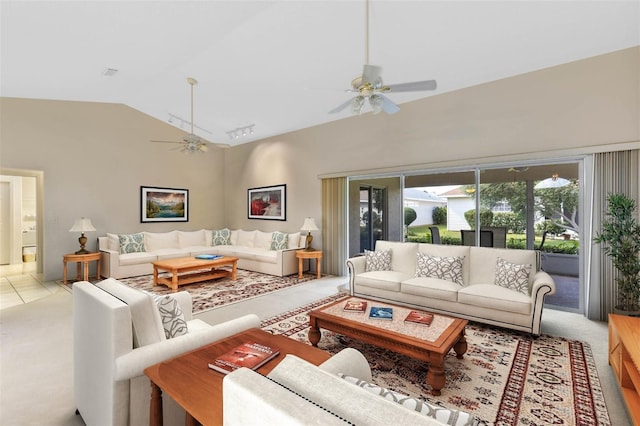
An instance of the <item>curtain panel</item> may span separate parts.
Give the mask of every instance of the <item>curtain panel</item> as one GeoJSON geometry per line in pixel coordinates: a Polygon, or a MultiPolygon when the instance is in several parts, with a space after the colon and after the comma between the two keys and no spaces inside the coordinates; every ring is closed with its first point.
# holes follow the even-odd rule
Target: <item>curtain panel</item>
{"type": "MultiPolygon", "coordinates": [[[[611,193],[622,193],[638,202],[640,195],[640,149],[623,151],[599,153],[593,155],[593,174],[590,209],[591,215],[590,227],[592,232],[586,234],[593,238],[601,229],[601,223],[604,218],[607,207],[607,196],[611,193]]],[[[592,243],[587,257],[589,264],[586,293],[586,316],[590,319],[595,320],[606,321],[608,314],[612,312],[617,300],[615,284],[616,272],[610,259],[604,255],[600,246],[592,243]]]]}
{"type": "Polygon", "coordinates": [[[323,261],[324,273],[337,276],[341,276],[346,275],[346,267],[345,262],[347,250],[347,223],[346,219],[347,211],[347,179],[344,177],[332,178],[322,179],[322,223],[323,261]]]}

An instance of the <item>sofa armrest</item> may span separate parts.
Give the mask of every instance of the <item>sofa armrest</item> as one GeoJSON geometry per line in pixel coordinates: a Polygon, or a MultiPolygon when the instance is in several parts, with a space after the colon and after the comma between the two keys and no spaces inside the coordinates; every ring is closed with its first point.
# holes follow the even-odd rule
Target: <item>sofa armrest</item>
{"type": "Polygon", "coordinates": [[[144,369],[155,364],[230,336],[251,328],[257,328],[261,325],[259,319],[254,313],[215,325],[207,329],[198,331],[134,349],[130,352],[116,358],[115,363],[114,381],[126,380],[143,375],[144,369]]]}
{"type": "Polygon", "coordinates": [[[348,258],[346,262],[349,272],[349,279],[350,295],[354,296],[355,284],[355,279],[356,275],[360,274],[365,272],[366,261],[366,257],[362,256],[348,258]]]}
{"type": "Polygon", "coordinates": [[[552,277],[546,272],[542,271],[537,271],[534,276],[531,291],[531,297],[536,298],[538,294],[542,293],[542,295],[550,295],[555,294],[556,290],[556,286],[554,281],[552,277]]]}
{"type": "Polygon", "coordinates": [[[351,348],[346,348],[341,351],[320,365],[319,368],[330,373],[335,374],[341,373],[350,376],[369,382],[372,380],[372,376],[371,369],[368,362],[362,353],[355,349],[351,348]]]}
{"type": "Polygon", "coordinates": [[[305,400],[290,390],[250,369],[241,368],[224,376],[222,388],[223,408],[223,425],[257,424],[266,425],[345,425],[344,421],[311,402],[305,400]]]}

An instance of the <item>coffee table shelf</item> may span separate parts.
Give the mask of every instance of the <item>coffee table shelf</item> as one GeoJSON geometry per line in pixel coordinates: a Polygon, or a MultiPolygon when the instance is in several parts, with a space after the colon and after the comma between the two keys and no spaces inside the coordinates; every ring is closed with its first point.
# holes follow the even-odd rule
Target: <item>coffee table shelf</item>
{"type": "Polygon", "coordinates": [[[168,259],[152,262],[154,270],[153,275],[153,286],[163,284],[175,291],[182,285],[225,277],[231,277],[232,281],[237,279],[237,264],[238,258],[225,256],[217,259],[198,259],[193,257],[168,259]],[[170,277],[165,277],[159,276],[159,271],[166,271],[172,274],[170,277]],[[231,266],[231,270],[217,268],[223,266],[231,266]]]}

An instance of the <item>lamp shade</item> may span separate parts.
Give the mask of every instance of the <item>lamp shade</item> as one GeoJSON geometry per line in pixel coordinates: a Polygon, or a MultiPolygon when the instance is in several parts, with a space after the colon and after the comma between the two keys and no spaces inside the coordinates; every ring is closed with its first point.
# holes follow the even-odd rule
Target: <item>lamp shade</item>
{"type": "Polygon", "coordinates": [[[82,217],[82,218],[76,220],[69,232],[79,232],[83,233],[86,232],[97,231],[96,230],[92,224],[90,219],[82,217]]]}
{"type": "Polygon", "coordinates": [[[302,231],[306,231],[310,232],[311,231],[316,231],[320,229],[316,226],[314,219],[310,217],[306,217],[304,222],[301,228],[302,231]]]}

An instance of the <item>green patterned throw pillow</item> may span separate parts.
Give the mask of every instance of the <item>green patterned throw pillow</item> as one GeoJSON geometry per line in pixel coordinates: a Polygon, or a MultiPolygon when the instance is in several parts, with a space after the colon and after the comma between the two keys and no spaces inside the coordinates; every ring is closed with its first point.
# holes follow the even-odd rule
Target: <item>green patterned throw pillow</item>
{"type": "Polygon", "coordinates": [[[119,241],[120,254],[132,253],[139,252],[146,252],[144,241],[144,237],[143,233],[136,233],[134,234],[122,234],[118,235],[119,241]]]}
{"type": "Polygon", "coordinates": [[[218,230],[214,230],[212,234],[212,245],[230,245],[230,242],[231,232],[229,229],[225,228],[224,229],[218,230]]]}
{"type": "Polygon", "coordinates": [[[287,249],[288,245],[288,234],[276,231],[272,233],[271,250],[282,250],[287,249]]]}

